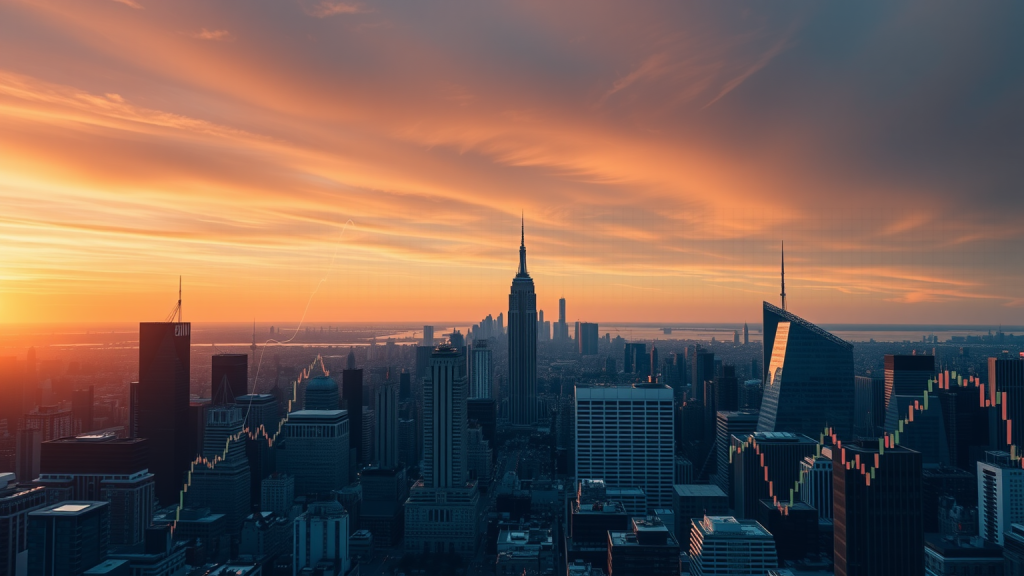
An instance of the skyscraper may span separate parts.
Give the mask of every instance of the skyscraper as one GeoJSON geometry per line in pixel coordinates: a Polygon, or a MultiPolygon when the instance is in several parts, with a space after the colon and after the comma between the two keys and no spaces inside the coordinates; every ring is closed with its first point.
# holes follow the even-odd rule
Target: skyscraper
{"type": "Polygon", "coordinates": [[[377,389],[374,410],[376,418],[375,443],[374,456],[380,468],[390,469],[398,466],[398,403],[397,399],[398,389],[392,384],[384,384],[377,389]]]}
{"type": "Polygon", "coordinates": [[[306,410],[338,410],[340,406],[339,392],[337,384],[333,379],[328,376],[320,376],[308,380],[306,384],[303,407],[306,410]]]}
{"type": "Polygon", "coordinates": [[[1024,357],[1017,358],[988,358],[988,378],[989,388],[985,391],[994,402],[994,396],[989,390],[1007,393],[1006,417],[1012,421],[1011,434],[1014,445],[1018,447],[1024,446],[1024,357]]]}
{"type": "MultiPolygon", "coordinates": [[[[748,325],[745,321],[743,328],[743,344],[745,345],[749,344],[749,330],[748,325]]],[[[752,374],[750,375],[753,377],[756,375],[752,374]]]]}
{"type": "Polygon", "coordinates": [[[311,573],[320,565],[328,568],[327,574],[347,574],[351,564],[351,557],[349,551],[349,515],[341,504],[336,501],[310,503],[309,509],[294,521],[293,560],[293,574],[311,573]]]}
{"type": "MultiPolygon", "coordinates": [[[[422,479],[412,487],[405,509],[405,549],[410,552],[448,552],[471,555],[475,550],[477,510],[479,495],[476,482],[468,481],[467,466],[467,402],[468,384],[465,372],[464,352],[442,343],[432,354],[429,367],[431,374],[429,381],[425,381],[423,413],[423,458],[422,479]]],[[[537,332],[530,323],[530,333],[535,337],[537,332]]]]}
{"type": "Polygon", "coordinates": [[[137,436],[150,439],[150,471],[156,475],[156,496],[164,506],[177,502],[194,446],[189,445],[188,427],[190,386],[190,323],[158,322],[140,322],[137,436]]]}
{"type": "Polygon", "coordinates": [[[508,329],[509,369],[509,407],[510,423],[514,426],[531,426],[537,423],[537,306],[533,280],[528,274],[526,262],[525,235],[523,229],[521,239],[519,269],[512,283],[509,299],[508,329]]]}
{"type": "Polygon", "coordinates": [[[46,506],[46,488],[39,486],[17,485],[14,473],[0,473],[0,576],[16,576],[19,562],[23,566],[28,553],[28,513],[46,506]]]}
{"type": "Polygon", "coordinates": [[[324,411],[302,411],[291,412],[283,430],[284,443],[278,454],[279,470],[294,477],[296,495],[304,495],[315,493],[322,494],[341,489],[349,484],[350,421],[349,413],[344,410],[324,411]]]}
{"type": "Polygon", "coordinates": [[[673,398],[671,389],[663,385],[637,385],[633,386],[577,386],[575,390],[576,460],[576,475],[580,478],[603,479],[610,488],[642,488],[651,507],[672,507],[674,450],[673,436],[674,420],[673,398]]]}
{"type": "Polygon", "coordinates": [[[278,432],[280,419],[278,413],[278,405],[274,396],[269,394],[251,394],[237,397],[236,402],[245,417],[245,426],[249,432],[244,438],[246,453],[250,468],[250,501],[254,504],[259,503],[262,480],[274,472],[275,468],[274,449],[266,438],[273,438],[278,432]]]}
{"type": "Polygon", "coordinates": [[[473,347],[472,378],[472,384],[469,398],[488,399],[492,398],[492,374],[493,372],[491,351],[487,346],[487,340],[477,340],[473,347]]]}
{"type": "Polygon", "coordinates": [[[558,341],[564,341],[568,339],[568,326],[566,320],[566,302],[564,297],[559,299],[559,316],[554,328],[553,340],[558,341]]]}
{"type": "Polygon", "coordinates": [[[187,506],[194,508],[209,508],[213,513],[224,514],[228,531],[237,533],[249,512],[251,479],[242,430],[244,417],[241,409],[233,404],[211,407],[207,412],[202,454],[208,465],[201,464],[196,466],[192,473],[192,483],[185,495],[187,506]]]}
{"type": "Polygon", "coordinates": [[[935,357],[930,355],[893,355],[889,354],[884,356],[885,400],[885,406],[888,411],[893,396],[908,396],[920,398],[927,389],[928,379],[935,377],[935,357]]]}
{"type": "Polygon", "coordinates": [[[72,391],[72,411],[73,429],[75,434],[93,431],[94,415],[94,387],[90,385],[87,389],[72,391]]]}
{"type": "Polygon", "coordinates": [[[592,323],[582,322],[578,324],[578,334],[577,350],[580,355],[598,355],[599,327],[597,323],[592,323]]]}
{"type": "Polygon", "coordinates": [[[423,328],[422,345],[433,349],[434,343],[434,326],[425,325],[423,328]]]}
{"type": "Polygon", "coordinates": [[[836,576],[924,576],[922,508],[922,462],[920,454],[902,447],[879,449],[879,443],[873,440],[857,444],[849,444],[833,450],[834,546],[836,576]],[[874,467],[874,475],[867,469],[874,467]]]}
{"type": "Polygon", "coordinates": [[[764,302],[765,350],[768,369],[764,383],[764,393],[760,410],[759,431],[790,431],[817,438],[828,425],[841,437],[848,438],[852,435],[854,396],[853,352],[852,345],[791,313],[764,302]]]}
{"type": "Polygon", "coordinates": [[[705,383],[714,379],[715,375],[714,368],[715,360],[713,352],[707,352],[698,347],[694,350],[693,360],[691,364],[692,371],[691,380],[691,398],[704,402],[705,398],[705,383]]]}
{"type": "Polygon", "coordinates": [[[343,371],[342,378],[342,394],[341,403],[342,409],[348,411],[350,451],[349,456],[351,460],[349,470],[354,476],[356,469],[354,464],[363,461],[362,444],[363,425],[362,420],[363,392],[363,369],[350,368],[343,371]]]}
{"type": "Polygon", "coordinates": [[[732,463],[733,467],[734,493],[732,500],[737,517],[752,519],[758,518],[759,499],[771,497],[772,493],[782,501],[788,502],[795,483],[800,478],[800,463],[805,457],[816,455],[817,442],[806,436],[785,432],[756,432],[745,437],[734,436],[732,440],[733,452],[732,463]],[[744,441],[749,445],[738,451],[744,441]]]}
{"type": "Polygon", "coordinates": [[[211,398],[214,404],[228,404],[233,403],[235,398],[248,394],[248,354],[217,354],[212,356],[211,398]]]}

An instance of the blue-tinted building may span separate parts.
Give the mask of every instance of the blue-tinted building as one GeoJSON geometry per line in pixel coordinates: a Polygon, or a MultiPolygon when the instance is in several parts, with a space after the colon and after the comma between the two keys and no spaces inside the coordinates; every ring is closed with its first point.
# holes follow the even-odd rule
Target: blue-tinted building
{"type": "Polygon", "coordinates": [[[853,345],[801,318],[764,301],[763,315],[766,355],[769,359],[758,426],[758,431],[765,432],[780,431],[800,433],[816,439],[826,426],[830,426],[842,437],[848,438],[852,435],[854,407],[854,378],[853,345]]]}

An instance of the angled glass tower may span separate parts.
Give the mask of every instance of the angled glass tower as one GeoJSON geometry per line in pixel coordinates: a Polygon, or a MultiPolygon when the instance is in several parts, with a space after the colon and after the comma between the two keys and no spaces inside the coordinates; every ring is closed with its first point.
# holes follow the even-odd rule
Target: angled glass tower
{"type": "Polygon", "coordinates": [[[521,240],[519,269],[512,283],[509,299],[508,330],[509,364],[509,419],[512,426],[533,426],[537,420],[537,311],[536,296],[533,281],[527,271],[526,260],[525,237],[523,230],[521,240]]]}
{"type": "Polygon", "coordinates": [[[761,409],[757,431],[762,432],[793,432],[817,438],[826,426],[831,426],[842,438],[851,438],[853,424],[854,384],[853,345],[795,315],[764,301],[763,315],[766,357],[770,358],[766,375],[761,409]]]}

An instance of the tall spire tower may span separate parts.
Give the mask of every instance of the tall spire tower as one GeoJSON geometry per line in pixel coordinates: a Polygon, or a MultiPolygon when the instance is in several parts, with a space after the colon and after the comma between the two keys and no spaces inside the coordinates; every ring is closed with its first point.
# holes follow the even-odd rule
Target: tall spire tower
{"type": "Polygon", "coordinates": [[[781,305],[783,311],[787,310],[787,303],[785,289],[785,276],[784,253],[784,241],[782,242],[781,261],[781,298],[782,300],[781,305]]]}
{"type": "Polygon", "coordinates": [[[508,330],[509,364],[509,420],[513,426],[533,426],[537,420],[537,308],[534,284],[526,269],[525,228],[524,219],[521,223],[521,238],[519,268],[513,280],[509,297],[508,330]]]}

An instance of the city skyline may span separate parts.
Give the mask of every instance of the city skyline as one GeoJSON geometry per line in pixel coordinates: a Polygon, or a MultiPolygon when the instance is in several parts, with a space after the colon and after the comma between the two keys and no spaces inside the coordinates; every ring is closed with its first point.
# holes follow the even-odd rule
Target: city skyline
{"type": "Polygon", "coordinates": [[[639,12],[620,6],[575,7],[532,4],[399,8],[332,1],[237,6],[112,0],[85,5],[15,2],[0,8],[0,118],[8,129],[0,137],[0,200],[7,257],[0,271],[0,323],[160,320],[177,276],[184,277],[189,322],[299,320],[308,303],[308,320],[396,321],[422,317],[475,318],[500,309],[508,273],[514,266],[515,221],[525,210],[540,306],[551,313],[560,295],[570,301],[570,320],[749,322],[762,300],[776,301],[779,244],[787,242],[788,292],[792,311],[821,323],[862,322],[1024,324],[1018,196],[1021,60],[1011,45],[1020,6],[995,7],[986,13],[966,7],[911,4],[850,9],[802,4],[785,8],[662,6],[639,12]]]}

